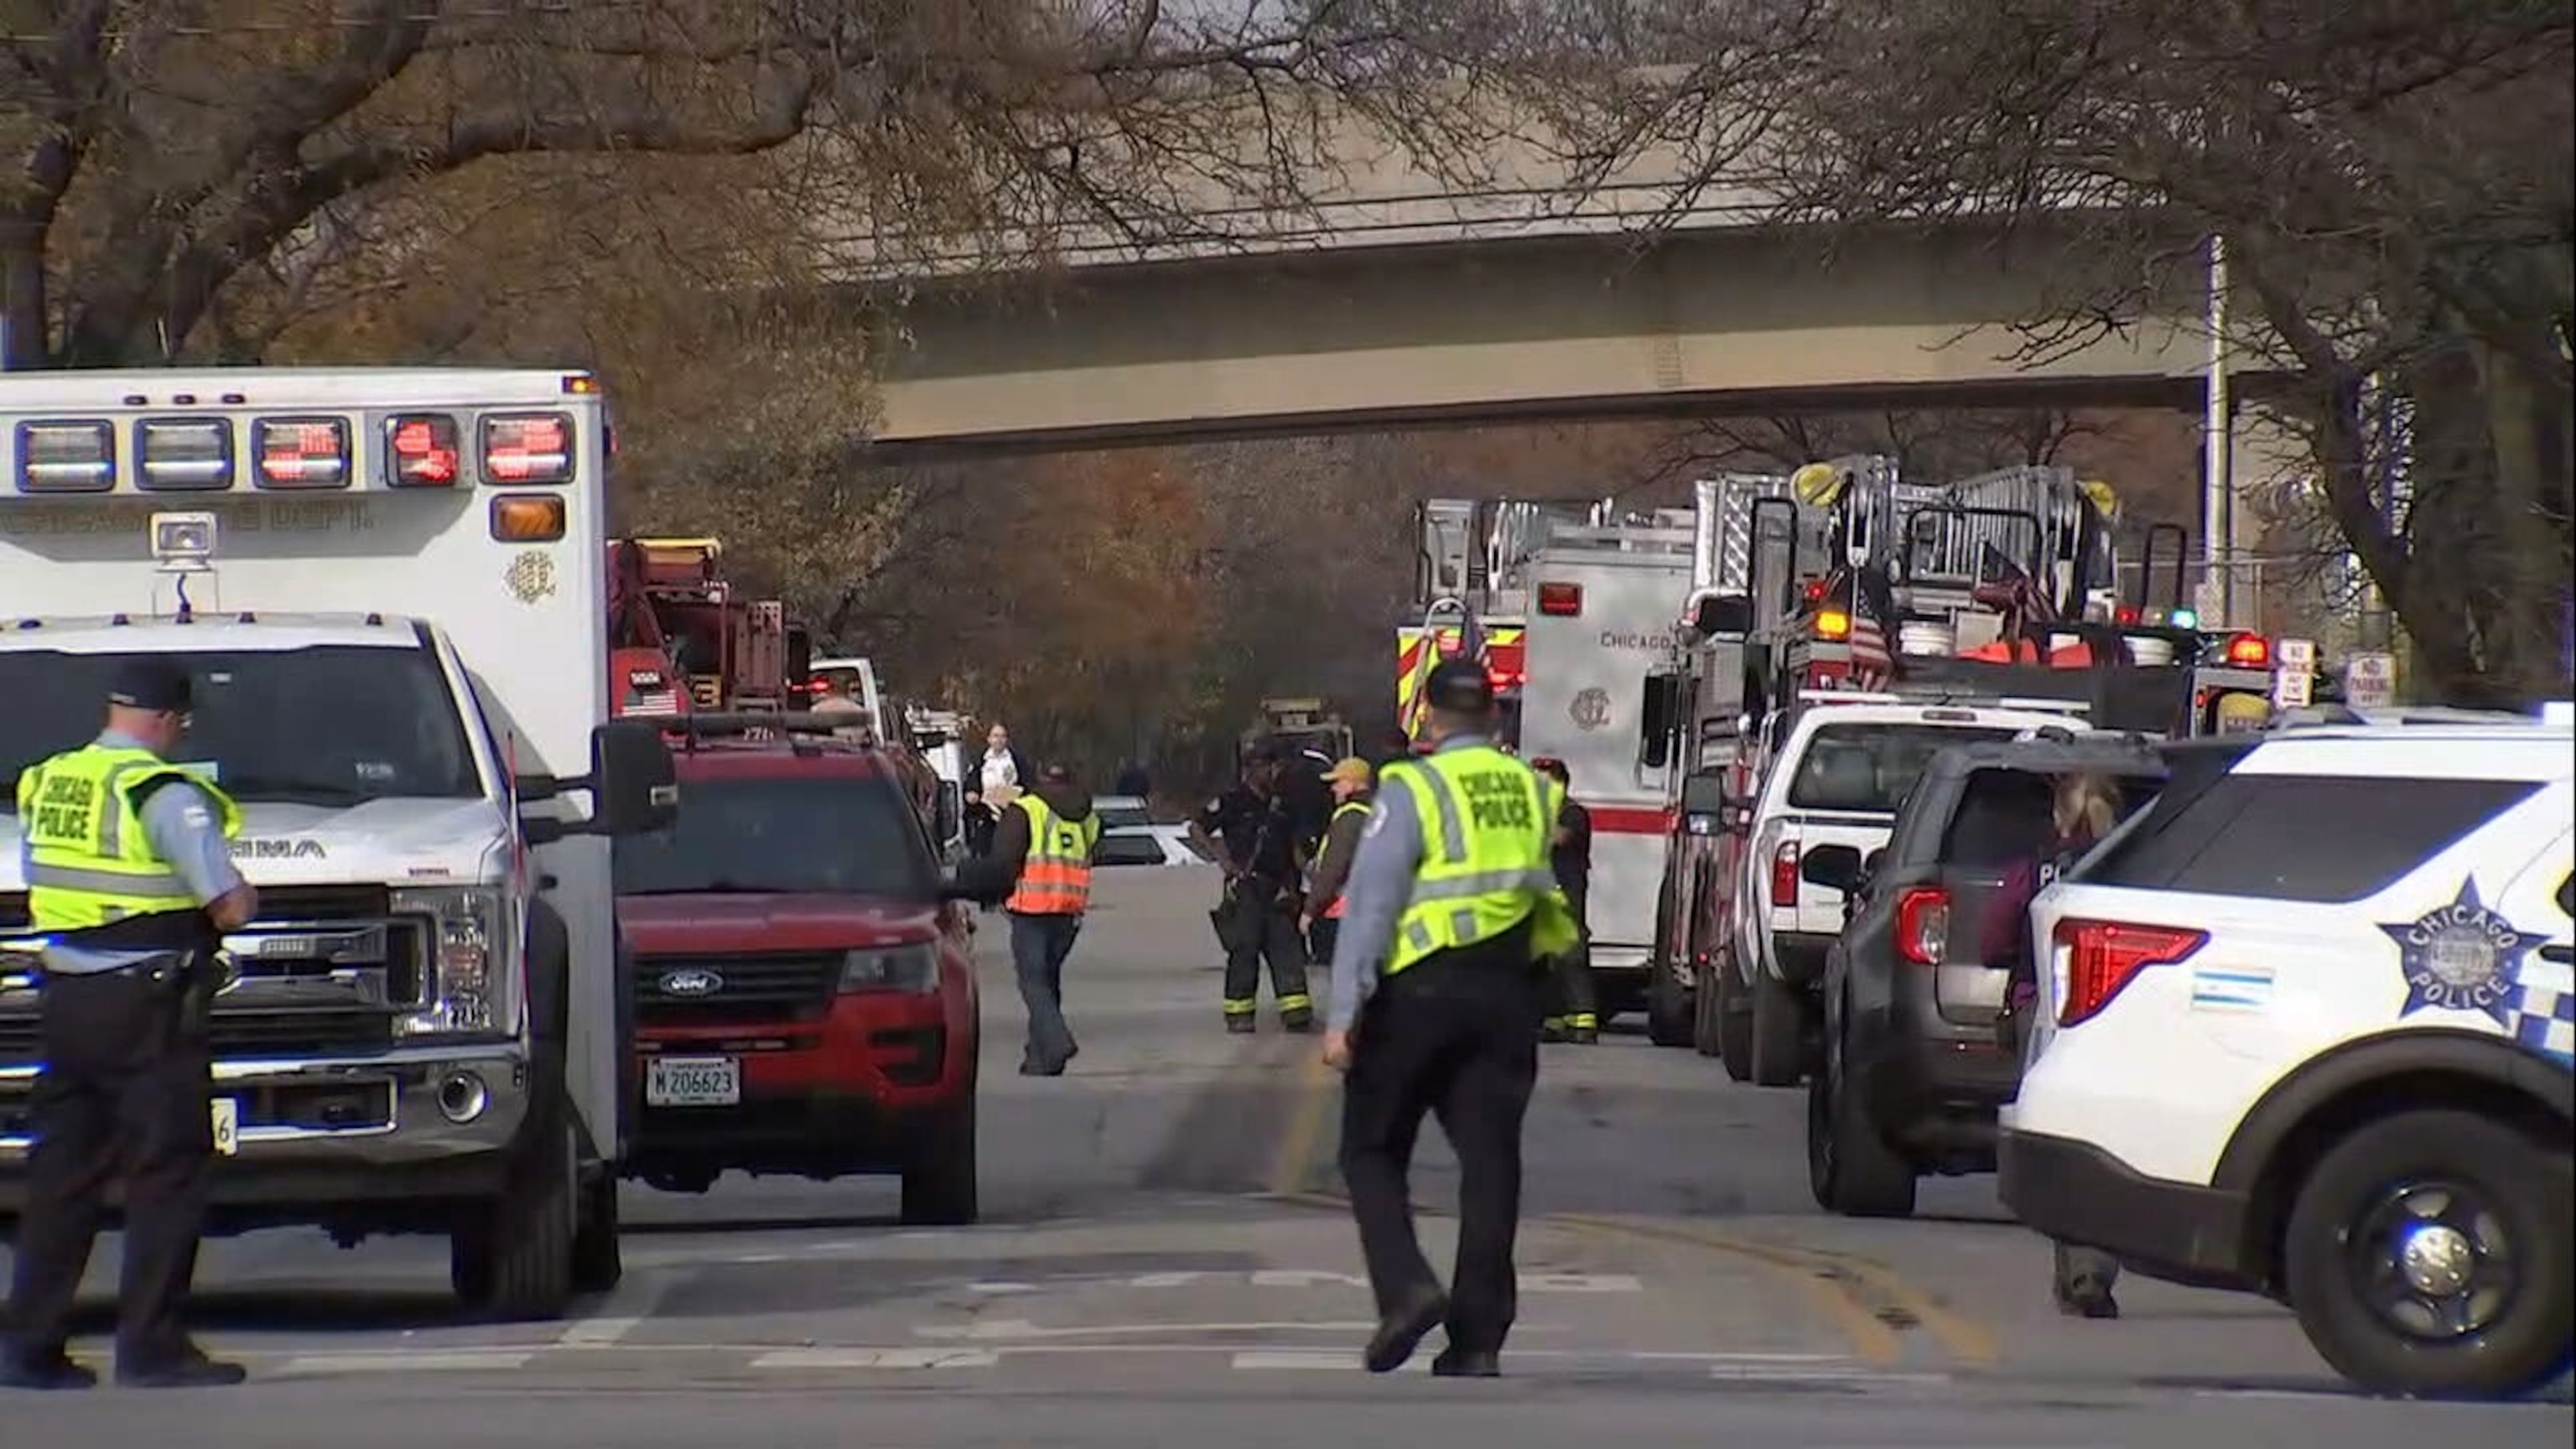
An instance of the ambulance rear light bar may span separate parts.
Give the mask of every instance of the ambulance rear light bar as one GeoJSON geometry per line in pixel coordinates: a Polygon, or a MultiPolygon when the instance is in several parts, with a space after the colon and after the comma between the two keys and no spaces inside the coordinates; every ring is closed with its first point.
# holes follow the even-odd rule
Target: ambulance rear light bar
{"type": "Polygon", "coordinates": [[[230,420],[222,418],[145,418],[134,425],[139,487],[148,491],[218,491],[231,488],[235,476],[234,435],[230,420]]]}
{"type": "Polygon", "coordinates": [[[387,462],[385,483],[392,488],[454,487],[462,480],[460,429],[455,417],[441,414],[413,414],[393,417],[385,423],[387,462]]]}
{"type": "Polygon", "coordinates": [[[17,488],[22,494],[50,494],[108,492],[117,484],[117,462],[113,424],[100,420],[39,420],[19,423],[16,428],[17,488]]]}
{"type": "Polygon", "coordinates": [[[352,458],[348,423],[336,417],[257,419],[252,426],[252,453],[255,460],[255,486],[265,489],[281,490],[346,488],[351,480],[352,458]]]}

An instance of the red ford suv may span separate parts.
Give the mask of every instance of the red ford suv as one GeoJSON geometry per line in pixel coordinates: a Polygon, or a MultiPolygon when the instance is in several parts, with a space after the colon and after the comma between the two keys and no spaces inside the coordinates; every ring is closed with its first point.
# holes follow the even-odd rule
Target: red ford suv
{"type": "Polygon", "coordinates": [[[642,1112],[626,1173],[664,1191],[705,1192],[725,1170],[817,1178],[899,1172],[903,1220],[919,1224],[967,1224],[977,1217],[976,1093],[980,1010],[971,954],[972,912],[944,877],[925,822],[887,757],[865,745],[762,731],[759,739],[714,724],[685,726],[674,750],[682,806],[671,830],[620,838],[613,848],[618,917],[633,946],[634,1049],[642,1112]]]}

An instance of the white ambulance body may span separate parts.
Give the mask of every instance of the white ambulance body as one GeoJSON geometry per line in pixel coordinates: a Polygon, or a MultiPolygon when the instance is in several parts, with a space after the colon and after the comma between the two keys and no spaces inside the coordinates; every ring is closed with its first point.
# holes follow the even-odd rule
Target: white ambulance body
{"type": "Polygon", "coordinates": [[[1523,758],[1553,757],[1566,762],[1573,795],[1591,814],[1593,835],[1588,911],[1592,957],[1606,1011],[1642,1007],[1672,821],[1670,764],[1644,764],[1645,681],[1672,656],[1676,618],[1690,586],[1693,534],[1687,511],[1668,510],[1633,522],[1594,525],[1554,524],[1532,560],[1519,743],[1523,758]]]}
{"type": "MultiPolygon", "coordinates": [[[[218,1144],[214,1228],[315,1223],[347,1243],[374,1232],[450,1232],[459,1293],[503,1312],[547,1317],[616,1276],[614,1165],[626,1134],[624,1019],[606,833],[667,821],[677,795],[651,725],[607,725],[604,487],[608,454],[603,399],[587,373],[512,370],[254,368],[0,375],[0,694],[14,703],[0,714],[0,939],[29,932],[11,792],[19,770],[94,733],[118,657],[173,655],[195,676],[196,708],[182,759],[210,772],[246,809],[235,858],[264,899],[260,919],[226,939],[213,1022],[218,1144]]],[[[38,1069],[32,971],[0,974],[0,1213],[14,1209],[28,1142],[23,1098],[38,1069]]]]}

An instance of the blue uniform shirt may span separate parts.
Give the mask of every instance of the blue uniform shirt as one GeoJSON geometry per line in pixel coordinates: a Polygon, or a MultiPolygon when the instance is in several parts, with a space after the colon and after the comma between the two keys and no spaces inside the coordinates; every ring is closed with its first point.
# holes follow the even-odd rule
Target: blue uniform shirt
{"type": "MultiPolygon", "coordinates": [[[[170,865],[202,907],[244,884],[233,864],[219,818],[204,793],[193,787],[169,786],[153,791],[140,810],[141,824],[158,857],[170,865]]],[[[44,954],[47,972],[62,975],[85,975],[124,968],[171,954],[155,950],[94,951],[48,946],[44,954]]],[[[142,742],[115,731],[106,731],[96,741],[102,748],[147,749],[142,742]]],[[[19,856],[22,878],[32,872],[32,848],[22,836],[19,856]]]]}
{"type": "MultiPolygon", "coordinates": [[[[1401,786],[1378,789],[1344,888],[1344,919],[1336,936],[1327,1022],[1331,1030],[1350,1031],[1392,952],[1397,924],[1411,900],[1413,886],[1426,850],[1426,836],[1410,790],[1401,786]]],[[[1445,739],[1433,753],[1484,746],[1490,742],[1482,735],[1460,734],[1445,739]]]]}

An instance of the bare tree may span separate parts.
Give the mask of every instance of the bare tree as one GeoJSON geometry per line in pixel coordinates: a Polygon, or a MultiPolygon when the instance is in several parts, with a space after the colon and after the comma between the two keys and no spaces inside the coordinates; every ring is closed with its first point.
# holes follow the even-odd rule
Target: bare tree
{"type": "Polygon", "coordinates": [[[1753,8],[1807,41],[1803,70],[1775,124],[1798,141],[1749,157],[1736,174],[1773,192],[1784,220],[1988,220],[2040,262],[2088,261],[2030,332],[2033,354],[2190,307],[2206,237],[2223,236],[2236,300],[2256,316],[2238,366],[2272,378],[2255,403],[2311,440],[2320,508],[2409,632],[2440,693],[2465,700],[2521,700],[2566,689],[2567,587],[2576,559],[2571,543],[2570,242],[2576,242],[2570,11],[2558,0],[2497,0],[2477,5],[2291,0],[2256,5],[2153,0],[2107,6],[2086,0],[1862,0],[1833,6],[1783,0],[1768,6],[1719,6],[1726,34],[1753,8]]]}

